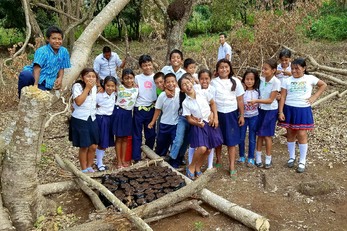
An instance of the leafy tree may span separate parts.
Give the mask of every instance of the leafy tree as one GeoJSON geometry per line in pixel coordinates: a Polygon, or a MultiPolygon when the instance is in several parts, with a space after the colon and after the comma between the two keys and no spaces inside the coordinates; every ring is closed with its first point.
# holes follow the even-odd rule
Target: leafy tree
{"type": "Polygon", "coordinates": [[[5,28],[17,28],[21,30],[25,30],[25,20],[23,20],[24,16],[23,10],[22,7],[21,2],[17,0],[1,0],[0,3],[0,14],[1,26],[5,28]]]}

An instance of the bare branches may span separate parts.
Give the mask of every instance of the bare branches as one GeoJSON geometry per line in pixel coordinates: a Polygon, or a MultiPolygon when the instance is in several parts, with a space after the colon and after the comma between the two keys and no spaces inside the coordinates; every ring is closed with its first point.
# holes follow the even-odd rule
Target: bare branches
{"type": "Polygon", "coordinates": [[[78,21],[78,18],[75,17],[69,14],[68,14],[61,10],[59,10],[55,8],[45,4],[39,2],[36,2],[32,4],[43,8],[49,10],[56,12],[65,16],[68,18],[72,19],[73,20],[78,21]]]}

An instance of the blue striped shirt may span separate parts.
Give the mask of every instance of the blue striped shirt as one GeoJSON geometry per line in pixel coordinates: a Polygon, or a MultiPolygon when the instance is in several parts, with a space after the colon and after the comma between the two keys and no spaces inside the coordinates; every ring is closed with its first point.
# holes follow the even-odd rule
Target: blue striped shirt
{"type": "Polygon", "coordinates": [[[55,81],[58,75],[59,70],[71,67],[69,54],[68,50],[64,47],[60,47],[56,54],[50,45],[51,44],[46,45],[41,47],[36,50],[32,64],[24,67],[23,70],[30,71],[33,73],[34,65],[35,63],[41,67],[41,70],[38,84],[42,84],[45,80],[45,87],[51,90],[54,86],[55,81]]]}

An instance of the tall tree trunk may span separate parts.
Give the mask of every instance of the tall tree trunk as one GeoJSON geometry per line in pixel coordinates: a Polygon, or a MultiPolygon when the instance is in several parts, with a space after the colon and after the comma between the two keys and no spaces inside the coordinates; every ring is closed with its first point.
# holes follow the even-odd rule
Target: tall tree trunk
{"type": "Polygon", "coordinates": [[[71,63],[72,67],[66,70],[63,81],[63,85],[62,89],[67,89],[79,75],[81,70],[86,66],[93,44],[109,22],[111,22],[115,17],[131,0],[111,0],[103,9],[89,24],[85,29],[81,35],[75,42],[73,50],[71,54],[71,63]]]}
{"type": "Polygon", "coordinates": [[[13,134],[12,139],[4,156],[2,173],[1,178],[3,203],[10,212],[12,221],[17,230],[31,230],[34,222],[40,214],[45,213],[45,209],[46,201],[40,193],[38,189],[37,170],[38,161],[41,159],[40,147],[42,142],[44,129],[45,120],[49,107],[50,109],[52,94],[39,90],[33,87],[27,87],[22,90],[22,95],[18,107],[18,120],[13,134]]]}
{"type": "Polygon", "coordinates": [[[30,0],[22,0],[22,4],[26,4],[28,9],[29,23],[30,21],[31,29],[31,35],[35,40],[37,44],[35,44],[37,48],[43,45],[44,45],[45,41],[44,36],[39,26],[35,16],[30,6],[30,0]]]}

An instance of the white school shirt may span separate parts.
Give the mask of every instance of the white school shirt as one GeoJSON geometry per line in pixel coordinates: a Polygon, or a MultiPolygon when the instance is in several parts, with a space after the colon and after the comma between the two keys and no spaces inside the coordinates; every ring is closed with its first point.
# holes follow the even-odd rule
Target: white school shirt
{"type": "Polygon", "coordinates": [[[97,87],[95,86],[93,87],[83,103],[79,106],[75,103],[75,99],[84,92],[81,84],[79,83],[75,83],[72,88],[72,92],[74,103],[73,101],[73,105],[74,111],[73,109],[72,116],[75,118],[87,121],[89,117],[90,116],[93,121],[95,120],[96,116],[96,103],[97,87]]]}
{"type": "Polygon", "coordinates": [[[106,76],[113,76],[117,78],[116,68],[121,66],[122,65],[122,61],[119,57],[117,53],[113,52],[111,52],[111,56],[110,56],[109,60],[104,57],[103,54],[104,53],[100,54],[95,58],[93,68],[94,69],[96,73],[98,73],[100,79],[104,80],[106,76]]]}
{"type": "MultiPolygon", "coordinates": [[[[282,71],[287,71],[291,72],[291,63],[289,63],[289,66],[287,68],[283,68],[281,64],[278,64],[277,69],[277,70],[282,71]]],[[[288,78],[292,76],[283,75],[285,74],[279,73],[281,74],[277,74],[276,76],[281,82],[282,85],[283,81],[283,80],[288,78]]]]}
{"type": "Polygon", "coordinates": [[[318,78],[312,75],[306,75],[306,73],[303,77],[297,78],[292,77],[285,79],[281,87],[287,90],[287,94],[285,102],[286,105],[296,107],[307,107],[311,105],[306,101],[311,97],[313,86],[317,85],[317,84],[319,80],[318,78]]]}
{"type": "Polygon", "coordinates": [[[118,106],[126,110],[132,110],[134,107],[138,96],[138,92],[139,92],[137,87],[128,88],[124,87],[125,86],[121,84],[117,86],[117,95],[116,106],[118,106]]]}
{"type": "Polygon", "coordinates": [[[165,91],[160,94],[156,102],[155,107],[156,109],[160,109],[162,112],[160,123],[165,124],[171,125],[175,125],[178,123],[178,119],[179,99],[179,95],[180,91],[179,88],[175,88],[175,96],[171,98],[168,98],[165,91]]]}
{"type": "Polygon", "coordinates": [[[230,79],[220,79],[220,77],[217,77],[211,81],[211,85],[216,88],[215,101],[217,107],[217,111],[223,113],[228,113],[234,111],[238,109],[237,97],[242,96],[244,93],[244,89],[242,84],[240,80],[234,77],[232,77],[235,81],[236,82],[236,86],[235,91],[231,91],[232,83],[230,79]]]}
{"type": "Polygon", "coordinates": [[[195,99],[187,95],[185,100],[184,100],[182,104],[183,108],[183,112],[182,114],[183,116],[187,116],[191,115],[206,122],[208,122],[208,116],[209,118],[211,112],[210,108],[209,103],[212,98],[212,96],[208,91],[196,90],[195,91],[196,95],[195,99]]]}
{"type": "Polygon", "coordinates": [[[250,105],[247,103],[251,100],[258,99],[259,97],[259,92],[255,90],[246,90],[244,96],[243,95],[244,105],[244,117],[247,118],[253,117],[258,115],[259,114],[258,109],[258,103],[251,105],[250,105]]]}
{"type": "Polygon", "coordinates": [[[177,72],[174,71],[172,66],[171,65],[169,66],[164,66],[161,71],[162,73],[163,71],[164,75],[169,74],[167,73],[171,73],[175,74],[177,82],[180,78],[181,78],[184,73],[186,73],[186,71],[184,69],[180,68],[179,69],[177,72]]]}
{"type": "Polygon", "coordinates": [[[232,49],[230,45],[226,42],[223,43],[225,44],[220,44],[218,51],[218,55],[217,60],[218,62],[221,58],[222,59],[226,58],[226,55],[229,54],[230,56],[229,61],[231,61],[232,55],[232,49]]]}
{"type": "Polygon", "coordinates": [[[216,88],[213,86],[209,85],[207,89],[202,89],[200,84],[197,84],[193,86],[195,90],[199,90],[206,91],[212,95],[212,99],[215,100],[216,92],[216,88]]]}
{"type": "Polygon", "coordinates": [[[111,95],[107,95],[109,94],[105,92],[101,93],[97,93],[96,100],[97,105],[97,109],[96,114],[99,115],[112,115],[115,103],[115,101],[116,95],[114,91],[111,95]]]}
{"type": "Polygon", "coordinates": [[[138,86],[138,95],[137,99],[135,103],[135,107],[143,106],[147,107],[151,105],[156,101],[157,97],[156,91],[156,87],[155,83],[153,79],[154,73],[148,76],[143,74],[137,75],[135,77],[135,82],[138,86]]]}
{"type": "MultiPolygon", "coordinates": [[[[279,92],[281,87],[281,85],[280,80],[273,76],[269,82],[267,82],[265,81],[265,77],[260,77],[260,84],[259,88],[260,94],[260,99],[268,99],[273,91],[279,92]]],[[[265,110],[273,110],[278,109],[278,102],[275,98],[271,104],[265,104],[261,103],[259,104],[259,108],[265,110]]]]}

